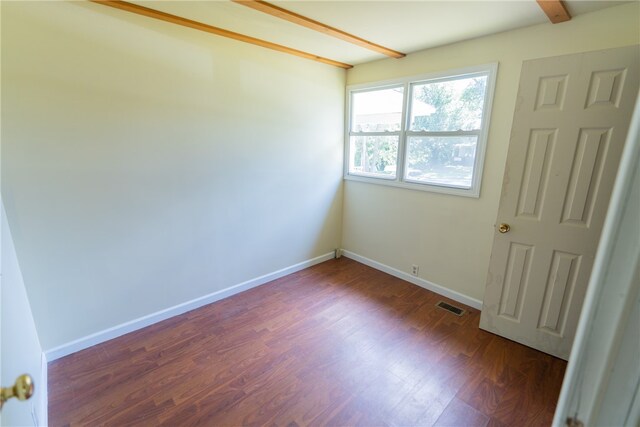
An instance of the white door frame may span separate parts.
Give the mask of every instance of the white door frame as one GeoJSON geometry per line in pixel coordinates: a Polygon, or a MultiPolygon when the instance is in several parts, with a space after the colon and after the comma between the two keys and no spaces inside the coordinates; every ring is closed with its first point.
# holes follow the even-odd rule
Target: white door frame
{"type": "Polygon", "coordinates": [[[554,419],[553,426],[565,426],[567,418],[575,417],[586,426],[598,425],[603,422],[614,423],[621,419],[625,425],[636,425],[640,420],[640,392],[637,388],[640,383],[640,375],[638,370],[625,371],[625,381],[609,381],[616,369],[626,363],[637,367],[637,353],[626,351],[619,351],[625,341],[625,333],[638,333],[638,325],[633,325],[629,315],[637,307],[640,284],[637,277],[640,264],[640,233],[629,231],[639,228],[640,208],[637,199],[640,192],[640,95],[639,94],[627,138],[603,231],[594,264],[554,419]],[[617,410],[613,412],[611,406],[602,403],[613,400],[617,402],[617,410]],[[635,394],[627,392],[633,383],[636,390],[635,394]]]}

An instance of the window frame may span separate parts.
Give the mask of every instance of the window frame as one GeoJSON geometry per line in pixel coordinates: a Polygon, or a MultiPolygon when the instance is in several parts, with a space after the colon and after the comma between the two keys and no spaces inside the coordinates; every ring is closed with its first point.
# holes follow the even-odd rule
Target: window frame
{"type": "Polygon", "coordinates": [[[372,174],[349,174],[349,163],[350,157],[345,157],[345,168],[347,174],[363,178],[369,178],[379,180],[383,180],[391,182],[398,180],[398,165],[400,161],[399,155],[401,150],[401,140],[403,135],[404,125],[405,110],[407,106],[406,101],[406,84],[399,83],[388,85],[364,88],[350,91],[348,95],[348,121],[347,134],[346,153],[349,154],[350,142],[350,137],[355,136],[394,136],[398,138],[398,151],[396,154],[396,177],[380,175],[376,176],[372,174]],[[353,115],[350,110],[353,103],[353,94],[365,92],[370,92],[393,89],[396,88],[403,88],[402,108],[400,120],[400,130],[394,131],[351,132],[351,124],[353,119],[353,115]]]}
{"type": "Polygon", "coordinates": [[[494,95],[497,75],[498,62],[401,78],[397,79],[346,86],[345,134],[344,155],[344,179],[349,180],[403,188],[477,198],[479,197],[494,95]],[[430,83],[443,82],[473,77],[480,75],[487,75],[486,89],[481,124],[479,130],[465,131],[410,131],[412,92],[412,86],[430,83]],[[477,136],[476,151],[470,188],[444,184],[426,183],[405,178],[405,172],[407,168],[407,150],[409,138],[422,136],[477,136]],[[403,87],[403,101],[399,131],[379,132],[351,132],[353,116],[352,106],[354,93],[396,88],[403,87]],[[396,178],[353,173],[349,173],[351,136],[398,136],[398,145],[396,171],[396,178]]]}

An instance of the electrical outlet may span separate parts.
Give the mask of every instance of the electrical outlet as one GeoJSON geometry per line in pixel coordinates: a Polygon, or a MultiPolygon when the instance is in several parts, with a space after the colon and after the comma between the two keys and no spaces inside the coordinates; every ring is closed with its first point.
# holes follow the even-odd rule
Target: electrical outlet
{"type": "Polygon", "coordinates": [[[418,276],[419,272],[419,267],[416,265],[412,265],[412,269],[411,271],[412,275],[417,276],[418,276]]]}

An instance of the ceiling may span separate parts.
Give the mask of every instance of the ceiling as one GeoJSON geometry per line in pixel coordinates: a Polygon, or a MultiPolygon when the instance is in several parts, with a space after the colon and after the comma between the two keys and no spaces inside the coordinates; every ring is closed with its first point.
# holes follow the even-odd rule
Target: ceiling
{"type": "MultiPolygon", "coordinates": [[[[347,0],[297,0],[293,1],[269,1],[278,6],[388,48],[408,54],[424,49],[527,26],[545,23],[552,25],[546,15],[534,0],[486,1],[480,0],[465,1],[399,0],[390,1],[368,0],[353,1],[347,0]]],[[[224,0],[194,1],[159,0],[132,2],[143,6],[290,47],[310,53],[354,65],[385,58],[384,55],[266,14],[239,4],[224,0]]],[[[629,2],[609,0],[602,1],[571,0],[563,2],[572,17],[629,2]]]]}

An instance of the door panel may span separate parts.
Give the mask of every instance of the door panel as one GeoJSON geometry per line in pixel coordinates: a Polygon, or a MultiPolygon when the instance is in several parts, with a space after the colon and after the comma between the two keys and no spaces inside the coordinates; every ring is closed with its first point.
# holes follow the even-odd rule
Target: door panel
{"type": "Polygon", "coordinates": [[[570,298],[573,293],[577,277],[577,272],[580,268],[581,255],[574,254],[560,251],[554,251],[552,258],[551,267],[549,277],[545,287],[545,294],[538,328],[557,334],[562,334],[570,302],[570,298]]]}
{"type": "Polygon", "coordinates": [[[523,64],[497,222],[510,224],[511,229],[506,233],[496,232],[493,246],[481,320],[482,328],[562,358],[568,357],[622,150],[638,88],[639,62],[639,46],[527,61],[523,64]]]}
{"type": "Polygon", "coordinates": [[[581,129],[573,160],[569,185],[564,204],[562,223],[570,223],[587,227],[593,210],[594,196],[597,192],[598,186],[602,178],[604,161],[610,141],[611,128],[601,128],[599,129],[581,129]]]}
{"type": "Polygon", "coordinates": [[[520,319],[523,297],[530,273],[530,261],[533,250],[533,246],[512,243],[509,251],[505,276],[505,285],[504,290],[501,296],[500,313],[501,316],[508,317],[518,320],[520,319]]]}
{"type": "Polygon", "coordinates": [[[520,200],[518,210],[518,216],[532,217],[538,220],[540,220],[541,204],[544,199],[547,186],[549,165],[557,133],[557,129],[538,129],[532,131],[530,136],[528,150],[525,161],[524,177],[523,178],[520,191],[520,200]]]}

